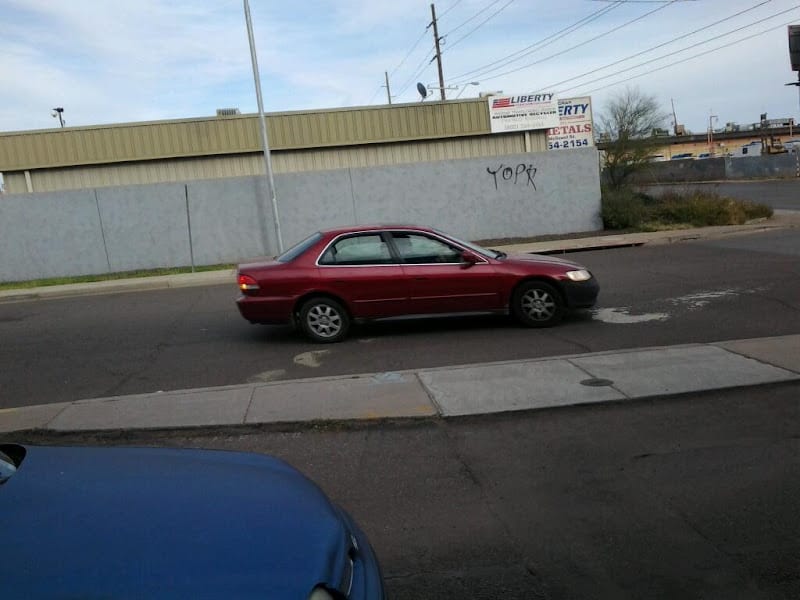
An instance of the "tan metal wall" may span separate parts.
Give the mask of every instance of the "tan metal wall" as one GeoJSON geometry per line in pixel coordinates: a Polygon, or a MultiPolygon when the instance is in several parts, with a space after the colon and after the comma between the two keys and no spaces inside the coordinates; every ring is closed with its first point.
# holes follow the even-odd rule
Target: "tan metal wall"
{"type": "MultiPolygon", "coordinates": [[[[7,193],[41,192],[120,185],[143,184],[254,175],[263,173],[263,155],[259,152],[187,158],[176,158],[111,164],[29,170],[33,190],[28,189],[23,171],[6,172],[4,176],[7,193]]],[[[364,167],[525,153],[525,133],[486,135],[411,142],[281,151],[272,152],[273,168],[276,173],[303,172],[355,167],[364,167]]],[[[546,136],[544,130],[529,133],[529,152],[546,151],[546,136]]]]}
{"type": "MultiPolygon", "coordinates": [[[[0,172],[11,172],[31,169],[154,160],[180,157],[211,156],[252,152],[261,149],[258,120],[254,114],[229,117],[215,117],[4,133],[0,133],[0,172]]],[[[277,151],[319,148],[480,135],[490,133],[486,100],[467,99],[442,103],[426,103],[268,114],[267,121],[271,148],[277,151]]]]}

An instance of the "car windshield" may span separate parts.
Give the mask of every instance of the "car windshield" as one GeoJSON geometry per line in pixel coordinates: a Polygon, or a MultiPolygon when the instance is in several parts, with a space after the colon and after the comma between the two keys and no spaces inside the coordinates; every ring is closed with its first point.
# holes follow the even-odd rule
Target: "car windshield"
{"type": "Polygon", "coordinates": [[[473,243],[464,241],[447,233],[437,230],[433,230],[438,233],[463,246],[483,256],[495,259],[503,258],[507,255],[502,252],[485,248],[473,243]]]}
{"type": "Polygon", "coordinates": [[[290,262],[302,254],[321,238],[321,232],[317,232],[297,244],[276,258],[277,261],[282,262],[290,262]]]}

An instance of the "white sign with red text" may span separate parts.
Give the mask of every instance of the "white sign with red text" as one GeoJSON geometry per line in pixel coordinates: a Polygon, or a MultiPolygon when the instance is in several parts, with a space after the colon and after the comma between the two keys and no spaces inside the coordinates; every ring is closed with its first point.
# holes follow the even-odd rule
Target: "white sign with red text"
{"type": "Polygon", "coordinates": [[[547,132],[548,150],[559,150],[594,146],[593,125],[592,120],[591,97],[578,97],[580,98],[562,99],[558,101],[559,125],[551,128],[547,132]]]}
{"type": "Polygon", "coordinates": [[[536,94],[525,94],[512,96],[502,95],[489,96],[488,101],[491,133],[497,133],[542,129],[546,129],[557,126],[559,122],[558,103],[554,93],[538,93],[536,94]]]}

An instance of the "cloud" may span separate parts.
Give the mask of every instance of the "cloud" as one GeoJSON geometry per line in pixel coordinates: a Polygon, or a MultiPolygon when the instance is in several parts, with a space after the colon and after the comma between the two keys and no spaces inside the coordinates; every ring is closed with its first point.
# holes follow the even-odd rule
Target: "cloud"
{"type": "MultiPolygon", "coordinates": [[[[50,0],[5,0],[0,6],[0,78],[0,131],[52,127],[51,107],[62,104],[69,125],[213,115],[216,107],[238,106],[244,113],[256,110],[248,45],[241,0],[141,0],[135,3],[77,0],[55,8],[50,0]]],[[[607,5],[583,0],[565,0],[558,3],[498,2],[490,6],[490,0],[454,0],[437,2],[446,84],[480,81],[463,91],[462,97],[474,96],[481,90],[527,91],[568,79],[571,96],[593,90],[595,112],[614,89],[597,89],[643,71],[648,74],[630,83],[668,103],[675,98],[680,120],[695,130],[703,131],[711,108],[724,121],[753,122],[764,110],[777,117],[797,115],[797,90],[782,85],[796,77],[789,69],[785,28],[684,64],[653,73],[660,63],[592,84],[577,76],[588,71],[607,74],[599,68],[728,15],[755,6],[752,0],[730,0],[723,3],[687,2],[607,5]],[[542,40],[541,49],[510,65],[491,64],[542,40]],[[657,8],[658,12],[585,45],[580,44],[657,8]],[[554,34],[594,14],[579,28],[555,38],[554,34]],[[507,75],[499,74],[523,65],[531,65],[507,75]],[[502,11],[482,25],[487,16],[505,6],[502,11]],[[488,65],[488,72],[468,73],[488,65]]],[[[438,85],[435,64],[431,63],[430,1],[313,0],[301,4],[250,0],[266,109],[276,111],[346,106],[385,101],[383,71],[392,73],[390,84],[397,101],[417,101],[415,82],[438,85]]],[[[796,5],[786,0],[774,0],[736,20],[660,51],[668,52],[796,5]]],[[[751,28],[720,43],[800,16],[799,10],[762,26],[751,28]]],[[[650,58],[652,54],[619,66],[623,69],[650,58]]]]}

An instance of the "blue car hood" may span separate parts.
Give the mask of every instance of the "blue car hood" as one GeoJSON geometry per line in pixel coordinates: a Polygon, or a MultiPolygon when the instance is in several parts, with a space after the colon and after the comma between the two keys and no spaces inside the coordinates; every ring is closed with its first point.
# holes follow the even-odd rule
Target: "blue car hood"
{"type": "Polygon", "coordinates": [[[306,598],[316,583],[339,584],[333,574],[342,572],[349,535],[338,510],[314,484],[284,462],[262,455],[212,451],[130,448],[79,448],[27,447],[27,454],[18,471],[0,489],[0,539],[5,550],[0,561],[0,598],[252,598],[306,598]]]}

